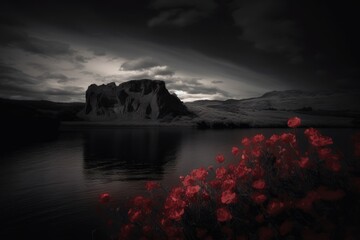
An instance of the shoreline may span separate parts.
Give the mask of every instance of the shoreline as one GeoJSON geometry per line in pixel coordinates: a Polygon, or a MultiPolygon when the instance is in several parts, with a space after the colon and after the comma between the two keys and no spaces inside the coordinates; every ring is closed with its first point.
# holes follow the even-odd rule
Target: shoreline
{"type": "MultiPolygon", "coordinates": [[[[287,123],[281,124],[259,125],[250,126],[250,125],[233,123],[232,125],[226,125],[226,122],[219,126],[215,125],[201,126],[196,122],[190,123],[192,122],[183,123],[185,122],[173,123],[149,122],[117,122],[113,121],[107,122],[98,122],[76,121],[60,121],[59,131],[83,130],[90,129],[95,129],[134,128],[182,128],[202,130],[213,130],[242,129],[281,128],[288,128],[287,123]]],[[[317,128],[327,128],[360,129],[360,126],[341,125],[311,124],[299,126],[299,129],[303,129],[312,127],[317,128]]]]}

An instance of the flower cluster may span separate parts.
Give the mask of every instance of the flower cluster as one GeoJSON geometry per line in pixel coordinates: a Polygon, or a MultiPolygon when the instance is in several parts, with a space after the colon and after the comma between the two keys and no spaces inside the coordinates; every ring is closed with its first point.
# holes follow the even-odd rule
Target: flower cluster
{"type": "MultiPolygon", "coordinates": [[[[145,187],[150,197],[136,196],[132,201],[126,217],[120,228],[119,239],[258,239],[262,240],[279,239],[351,239],[358,234],[359,208],[349,209],[349,206],[356,206],[359,201],[360,177],[351,175],[347,170],[352,166],[347,165],[341,153],[333,148],[333,140],[312,127],[303,132],[309,144],[306,149],[300,149],[296,132],[287,132],[266,137],[262,133],[243,138],[240,145],[230,148],[233,159],[228,161],[222,154],[217,155],[214,162],[218,167],[199,168],[191,171],[188,175],[180,177],[180,183],[158,198],[162,188],[158,182],[147,182],[145,187]],[[155,200],[154,192],[158,193],[155,200]]],[[[302,121],[295,117],[288,120],[289,128],[298,128],[302,121]]],[[[110,195],[104,193],[100,198],[100,203],[108,203],[110,195]]],[[[359,136],[355,140],[355,155],[359,157],[359,136]]]]}

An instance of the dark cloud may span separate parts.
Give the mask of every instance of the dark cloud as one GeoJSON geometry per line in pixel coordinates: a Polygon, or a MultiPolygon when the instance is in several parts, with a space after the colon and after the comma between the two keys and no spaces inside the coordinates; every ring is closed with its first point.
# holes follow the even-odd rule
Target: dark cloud
{"type": "Polygon", "coordinates": [[[2,84],[9,85],[13,85],[13,86],[25,84],[26,85],[31,85],[37,82],[37,80],[31,76],[13,67],[1,64],[0,65],[0,81],[2,84]]]}
{"type": "Polygon", "coordinates": [[[97,49],[91,48],[88,50],[90,51],[96,56],[106,56],[106,51],[102,49],[96,48],[97,49]]]}
{"type": "Polygon", "coordinates": [[[87,63],[90,59],[91,61],[91,58],[82,56],[83,55],[76,55],[74,59],[75,59],[75,61],[82,63],[87,63]]]}
{"type": "Polygon", "coordinates": [[[34,69],[41,71],[47,71],[48,69],[49,68],[45,66],[45,65],[34,62],[29,62],[26,64],[34,69]]]}
{"type": "Polygon", "coordinates": [[[215,81],[211,81],[211,83],[215,84],[219,84],[224,82],[220,80],[213,80],[215,81]]]}
{"type": "Polygon", "coordinates": [[[150,27],[159,26],[169,26],[182,27],[193,24],[210,15],[215,9],[217,5],[213,0],[197,0],[199,1],[183,0],[168,1],[162,0],[156,0],[152,2],[151,6],[156,9],[160,11],[157,16],[149,20],[148,24],[150,27]]]}
{"type": "Polygon", "coordinates": [[[51,40],[46,40],[31,36],[26,33],[27,32],[6,27],[2,27],[0,30],[0,34],[2,37],[0,41],[0,45],[6,47],[16,48],[30,53],[39,55],[52,57],[59,56],[73,55],[75,52],[70,46],[69,44],[51,40]]]}
{"type": "MultiPolygon", "coordinates": [[[[298,55],[301,50],[301,48],[298,43],[299,38],[301,35],[301,29],[298,28],[295,22],[286,12],[288,9],[286,6],[287,2],[282,0],[270,0],[266,1],[256,0],[246,0],[244,1],[239,1],[239,8],[233,12],[234,21],[242,30],[241,39],[253,43],[256,48],[261,50],[278,53],[283,53],[291,55],[291,56],[298,55]]],[[[297,61],[301,60],[298,56],[297,61]]]]}
{"type": "Polygon", "coordinates": [[[135,60],[130,60],[125,62],[120,66],[120,70],[124,71],[139,70],[149,69],[150,68],[160,66],[160,64],[156,61],[150,57],[142,57],[144,58],[133,59],[135,60]]]}
{"type": "Polygon", "coordinates": [[[51,99],[59,101],[74,100],[81,99],[83,95],[85,90],[81,87],[73,86],[66,86],[57,88],[49,85],[45,80],[44,82],[45,77],[54,79],[63,80],[68,80],[71,79],[61,74],[56,74],[46,73],[39,77],[34,77],[21,71],[13,67],[0,64],[0,96],[6,98],[29,99],[51,99]]]}
{"type": "MultiPolygon", "coordinates": [[[[70,3],[39,0],[38,4],[28,1],[20,5],[13,1],[4,0],[0,10],[0,60],[7,63],[14,63],[24,73],[29,69],[45,72],[52,72],[56,64],[56,72],[68,76],[77,76],[81,71],[90,73],[84,75],[84,81],[111,80],[122,81],[138,78],[155,78],[178,82],[177,87],[194,92],[196,82],[180,84],[178,73],[188,80],[197,75],[203,79],[197,83],[207,82],[232,92],[232,98],[241,98],[249,92],[260,95],[263,91],[296,88],[315,89],[330,88],[334,89],[343,81],[346,86],[359,87],[360,70],[359,53],[360,39],[356,32],[359,15],[359,9],[352,3],[324,1],[252,0],[227,0],[223,1],[207,0],[151,0],[95,2],[74,2],[70,3]],[[122,65],[117,73],[118,67],[124,59],[131,59],[122,65]],[[113,71],[109,68],[116,62],[113,71]],[[152,58],[140,58],[148,55],[152,58]],[[81,45],[81,49],[74,48],[81,45]]],[[[216,92],[213,88],[209,92],[216,92]]]]}
{"type": "Polygon", "coordinates": [[[59,73],[54,73],[46,72],[41,75],[37,77],[38,79],[43,80],[57,80],[58,83],[64,83],[75,80],[77,78],[71,78],[66,76],[66,75],[59,73]]]}

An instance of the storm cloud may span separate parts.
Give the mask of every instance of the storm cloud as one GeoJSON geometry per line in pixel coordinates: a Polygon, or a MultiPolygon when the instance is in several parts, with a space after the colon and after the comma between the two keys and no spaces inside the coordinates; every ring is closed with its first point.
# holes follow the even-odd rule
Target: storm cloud
{"type": "Polygon", "coordinates": [[[225,1],[203,0],[196,1],[184,0],[154,0],[95,2],[75,2],[70,5],[63,2],[40,1],[37,5],[27,1],[20,5],[14,1],[4,1],[0,10],[0,61],[4,70],[0,75],[1,97],[54,99],[66,101],[85,98],[78,92],[93,83],[101,84],[113,81],[118,84],[127,80],[148,78],[164,80],[171,91],[176,93],[182,100],[242,98],[259,96],[268,91],[291,89],[324,89],[337,90],[341,88],[360,89],[359,48],[360,37],[356,34],[358,18],[358,9],[351,4],[340,3],[275,0],[239,0],[225,1]]]}

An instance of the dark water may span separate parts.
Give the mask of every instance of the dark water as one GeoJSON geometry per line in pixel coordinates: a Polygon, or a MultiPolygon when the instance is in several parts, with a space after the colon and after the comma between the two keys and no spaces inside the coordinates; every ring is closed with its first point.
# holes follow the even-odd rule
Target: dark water
{"type": "MultiPolygon", "coordinates": [[[[163,185],[168,186],[178,181],[178,177],[197,167],[215,164],[214,156],[219,153],[224,153],[226,158],[231,158],[231,147],[240,144],[241,139],[245,136],[251,136],[258,133],[263,133],[268,136],[272,134],[287,131],[286,129],[261,129],[202,131],[185,128],[136,128],[132,129],[103,129],[62,132],[56,140],[44,143],[37,143],[9,152],[4,148],[1,152],[0,188],[1,224],[0,239],[92,239],[92,232],[100,232],[104,225],[96,210],[98,203],[98,195],[103,192],[108,192],[119,201],[119,207],[130,197],[140,193],[144,190],[144,183],[149,179],[161,181],[163,185]]],[[[350,151],[351,136],[355,131],[351,129],[322,129],[323,133],[333,137],[338,146],[346,151],[350,151]]]]}

